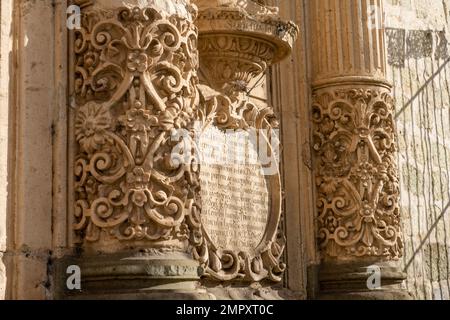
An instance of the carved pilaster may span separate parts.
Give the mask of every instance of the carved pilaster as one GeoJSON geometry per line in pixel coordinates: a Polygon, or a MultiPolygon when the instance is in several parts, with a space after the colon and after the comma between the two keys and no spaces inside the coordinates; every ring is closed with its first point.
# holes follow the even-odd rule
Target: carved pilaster
{"type": "Polygon", "coordinates": [[[313,0],[311,4],[313,51],[313,147],[315,166],[318,238],[323,261],[319,280],[323,295],[333,293],[330,297],[348,298],[353,297],[388,298],[405,297],[398,287],[404,276],[398,267],[398,260],[403,254],[402,234],[400,217],[398,172],[396,164],[396,135],[393,100],[391,94],[391,87],[385,79],[384,31],[382,27],[382,1],[351,0],[340,2],[329,0],[313,0]],[[367,281],[374,267],[381,270],[382,288],[369,287],[367,281]]]}

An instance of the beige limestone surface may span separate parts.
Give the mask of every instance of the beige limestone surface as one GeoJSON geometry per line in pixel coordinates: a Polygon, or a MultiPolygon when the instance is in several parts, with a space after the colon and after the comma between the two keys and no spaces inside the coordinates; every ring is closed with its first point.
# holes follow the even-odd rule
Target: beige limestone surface
{"type": "MultiPolygon", "coordinates": [[[[291,59],[269,69],[266,79],[250,93],[250,100],[262,108],[273,105],[282,123],[283,160],[281,173],[284,187],[284,219],[281,226],[287,238],[286,252],[288,264],[284,285],[295,291],[314,295],[318,279],[316,269],[324,250],[317,247],[318,229],[324,225],[333,227],[336,223],[331,217],[326,221],[317,221],[317,181],[314,171],[318,158],[328,160],[323,154],[312,158],[314,119],[311,114],[312,88],[323,90],[324,82],[344,76],[360,76],[380,79],[385,75],[393,84],[392,95],[395,99],[395,128],[398,138],[398,154],[395,158],[399,169],[399,189],[404,248],[396,248],[387,241],[392,255],[403,250],[402,269],[408,276],[405,286],[417,299],[450,299],[450,259],[449,176],[450,150],[448,129],[450,125],[450,77],[448,45],[450,10],[450,0],[384,0],[385,34],[375,30],[367,31],[355,44],[345,31],[357,26],[356,35],[365,25],[349,24],[349,0],[335,11],[336,4],[344,1],[307,0],[267,1],[279,5],[282,18],[295,20],[301,31],[291,59]],[[344,28],[334,28],[333,20],[343,24],[344,28]],[[336,17],[328,16],[328,12],[340,12],[336,17]]],[[[65,1],[55,1],[55,7],[48,1],[17,1],[1,0],[0,127],[0,299],[53,299],[55,282],[53,260],[73,251],[73,158],[78,151],[73,132],[74,117],[69,117],[68,101],[73,101],[67,70],[73,63],[65,23],[65,1]]],[[[123,5],[144,7],[158,5],[164,12],[187,16],[183,1],[141,0],[96,0],[96,7],[111,10],[123,5]]],[[[257,6],[254,1],[245,1],[243,7],[251,7],[254,13],[275,14],[274,8],[257,6]]],[[[370,13],[355,10],[353,16],[363,23],[370,13]]],[[[236,1],[217,1],[228,9],[236,1]]],[[[364,239],[366,248],[373,240],[367,232],[364,239]]],[[[326,133],[330,125],[324,122],[319,129],[326,133]]],[[[346,102],[356,109],[351,98],[346,97],[346,102]]],[[[332,184],[321,183],[322,188],[333,188],[332,184]]],[[[258,228],[258,236],[262,231],[264,222],[258,228]]],[[[204,6],[206,1],[194,1],[204,6]]],[[[387,222],[396,228],[398,223],[387,222]]],[[[343,88],[339,80],[335,86],[343,88]]],[[[256,240],[247,247],[255,247],[256,240]]],[[[250,87],[258,80],[253,78],[250,87]]]]}

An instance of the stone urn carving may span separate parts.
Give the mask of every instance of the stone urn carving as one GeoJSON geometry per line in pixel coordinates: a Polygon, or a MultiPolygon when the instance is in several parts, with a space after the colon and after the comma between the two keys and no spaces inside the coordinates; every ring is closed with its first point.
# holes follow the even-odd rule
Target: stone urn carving
{"type": "Polygon", "coordinates": [[[245,92],[251,80],[264,73],[269,66],[282,60],[290,54],[293,43],[297,37],[298,29],[294,23],[282,21],[276,14],[278,9],[266,6],[263,1],[247,1],[224,0],[210,1],[199,0],[195,1],[199,8],[199,15],[196,21],[199,31],[200,75],[203,81],[214,89],[231,96],[239,92],[245,92]]]}
{"type": "MultiPolygon", "coordinates": [[[[254,132],[259,144],[249,148],[248,152],[257,154],[254,165],[234,164],[228,163],[219,165],[204,163],[200,167],[200,182],[202,193],[202,207],[201,222],[203,232],[196,242],[194,254],[205,270],[205,276],[213,281],[238,282],[252,283],[266,281],[273,283],[281,281],[286,267],[283,260],[285,241],[284,233],[280,228],[282,196],[277,147],[279,142],[275,133],[278,123],[271,107],[262,107],[251,102],[246,98],[251,83],[264,74],[268,67],[282,60],[290,54],[298,29],[294,23],[282,21],[276,13],[276,8],[267,7],[263,1],[194,1],[200,12],[195,22],[199,30],[199,57],[200,99],[203,103],[199,107],[197,120],[202,124],[199,136],[211,135],[215,145],[241,134],[249,138],[254,132]],[[268,150],[269,158],[267,163],[261,160],[261,149],[268,150]],[[230,194],[235,198],[228,201],[230,194]],[[216,205],[210,204],[212,198],[216,205]]],[[[233,150],[228,146],[226,153],[233,150]]]]}
{"type": "MultiPolygon", "coordinates": [[[[274,11],[261,2],[247,1],[220,1],[212,4],[199,0],[200,12],[190,0],[80,0],[82,27],[72,33],[73,69],[71,75],[75,109],[73,133],[78,147],[74,155],[74,204],[73,217],[74,243],[80,256],[72,256],[57,265],[62,275],[67,265],[79,265],[83,271],[83,295],[96,298],[113,297],[205,298],[206,291],[198,290],[198,281],[208,276],[221,281],[243,280],[254,282],[265,280],[281,281],[285,266],[281,259],[284,247],[279,230],[281,211],[281,185],[278,170],[268,183],[271,189],[270,209],[258,233],[262,239],[251,243],[250,250],[222,250],[211,241],[203,226],[200,175],[201,166],[196,159],[196,149],[174,137],[183,132],[188,134],[182,138],[191,142],[196,133],[196,123],[213,124],[219,129],[262,129],[270,131],[276,123],[271,108],[261,109],[240,99],[240,93],[245,92],[250,81],[265,72],[268,66],[279,61],[288,55],[298,30],[293,23],[282,21],[274,15],[274,11]],[[173,154],[179,145],[178,151],[184,161],[174,161],[173,154]],[[199,85],[199,69],[204,76],[199,85]]],[[[265,185],[262,176],[259,183],[265,185]]]]}

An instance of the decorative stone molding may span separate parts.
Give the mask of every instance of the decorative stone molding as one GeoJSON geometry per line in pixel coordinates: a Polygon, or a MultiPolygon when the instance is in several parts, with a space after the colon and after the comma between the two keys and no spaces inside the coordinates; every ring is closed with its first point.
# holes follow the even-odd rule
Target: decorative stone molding
{"type": "MultiPolygon", "coordinates": [[[[75,88],[77,107],[75,134],[80,147],[76,160],[76,222],[74,227],[82,240],[93,243],[138,241],[183,248],[189,237],[189,229],[184,219],[192,213],[192,204],[198,183],[195,178],[196,168],[188,164],[172,164],[170,156],[176,141],[171,141],[172,133],[178,129],[191,129],[198,103],[196,70],[198,66],[197,31],[191,20],[176,14],[170,15],[154,8],[125,7],[112,11],[91,10],[83,13],[81,30],[75,31],[75,88]]],[[[189,7],[191,12],[195,14],[193,7],[189,7]]]]}
{"type": "Polygon", "coordinates": [[[333,87],[316,91],[313,97],[314,149],[316,160],[316,169],[318,222],[320,243],[324,253],[332,257],[343,259],[347,257],[369,257],[373,256],[394,259],[401,257],[403,247],[401,238],[402,234],[400,225],[398,172],[396,164],[396,136],[394,114],[394,105],[389,89],[381,87],[353,86],[348,88],[342,87],[333,87]]]}
{"type": "Polygon", "coordinates": [[[233,92],[246,92],[250,89],[249,84],[252,80],[263,74],[269,65],[275,59],[276,46],[272,43],[264,40],[237,34],[224,34],[220,36],[216,34],[204,34],[199,43],[200,58],[202,62],[201,72],[207,83],[219,91],[225,92],[229,95],[233,95],[233,92]]]}
{"type": "Polygon", "coordinates": [[[79,257],[71,257],[58,261],[55,265],[56,273],[61,279],[54,279],[63,283],[56,294],[58,299],[91,299],[95,300],[140,299],[174,299],[178,300],[195,299],[210,299],[210,295],[204,290],[199,289],[198,282],[202,273],[202,269],[189,253],[174,252],[168,249],[163,250],[149,249],[132,255],[128,252],[116,253],[105,255],[94,255],[79,257]],[[65,284],[67,276],[66,271],[68,266],[78,265],[82,271],[81,286],[83,291],[68,290],[65,284]]]}
{"type": "Polygon", "coordinates": [[[217,300],[242,300],[255,301],[268,300],[272,301],[277,300],[304,300],[305,296],[301,294],[293,292],[287,289],[283,288],[275,288],[267,286],[264,286],[259,283],[254,283],[249,285],[245,287],[237,288],[230,286],[225,285],[221,285],[214,283],[211,287],[207,287],[207,292],[211,294],[217,300]]]}

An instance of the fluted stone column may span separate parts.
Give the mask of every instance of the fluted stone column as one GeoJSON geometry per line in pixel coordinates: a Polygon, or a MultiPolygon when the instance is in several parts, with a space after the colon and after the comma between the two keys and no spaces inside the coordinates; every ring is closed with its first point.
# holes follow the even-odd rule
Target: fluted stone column
{"type": "MultiPolygon", "coordinates": [[[[205,298],[197,287],[202,270],[191,254],[189,244],[199,231],[198,186],[198,170],[192,161],[173,161],[174,149],[179,143],[175,136],[183,132],[191,132],[198,100],[196,87],[198,66],[197,31],[193,23],[197,9],[187,0],[166,1],[162,0],[106,0],[76,1],[81,7],[81,29],[74,30],[71,48],[73,56],[72,88],[75,112],[74,131],[76,150],[74,157],[75,167],[73,228],[78,256],[67,259],[61,268],[63,276],[67,265],[78,265],[81,270],[81,292],[67,290],[63,281],[61,290],[67,295],[95,298],[205,298]]],[[[186,157],[192,154],[192,150],[185,149],[176,151],[186,157]]]]}
{"type": "Polygon", "coordinates": [[[403,253],[402,233],[400,217],[398,173],[396,161],[396,135],[393,100],[391,94],[391,86],[386,79],[382,0],[315,0],[310,2],[310,28],[312,33],[313,73],[313,94],[312,117],[314,123],[313,142],[316,184],[318,236],[322,258],[319,280],[322,298],[404,298],[408,296],[400,289],[404,275],[399,267],[399,259],[403,253]],[[380,274],[381,288],[376,282],[380,274]]]}

